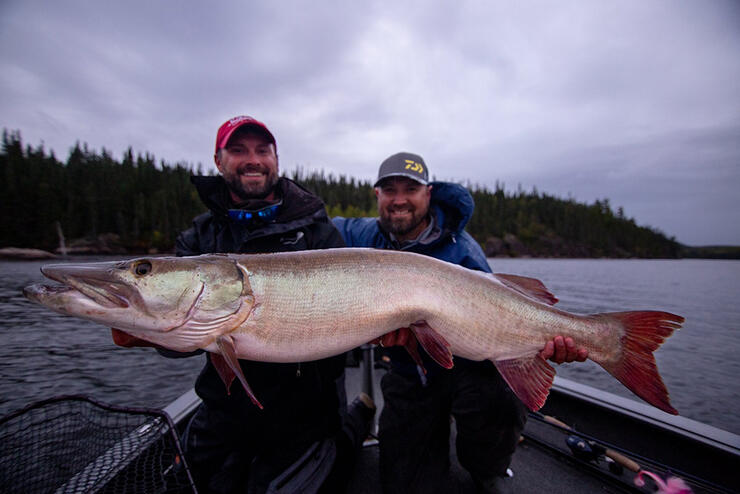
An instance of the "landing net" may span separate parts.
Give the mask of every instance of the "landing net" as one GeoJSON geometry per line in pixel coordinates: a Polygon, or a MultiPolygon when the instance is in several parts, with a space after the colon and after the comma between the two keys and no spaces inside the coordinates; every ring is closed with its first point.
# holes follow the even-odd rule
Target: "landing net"
{"type": "Polygon", "coordinates": [[[105,405],[83,396],[64,396],[39,402],[0,419],[0,493],[75,493],[84,492],[107,493],[189,493],[196,492],[185,463],[175,427],[167,414],[159,410],[123,408],[105,405]]]}

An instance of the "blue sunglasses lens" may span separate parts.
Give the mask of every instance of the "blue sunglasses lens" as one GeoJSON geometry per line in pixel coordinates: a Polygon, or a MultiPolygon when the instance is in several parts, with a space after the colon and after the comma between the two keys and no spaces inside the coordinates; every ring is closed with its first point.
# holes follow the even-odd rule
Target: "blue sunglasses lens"
{"type": "Polygon", "coordinates": [[[274,220],[277,215],[281,202],[258,210],[230,209],[228,211],[228,215],[231,220],[240,223],[248,224],[258,220],[261,222],[269,222],[274,220]]]}

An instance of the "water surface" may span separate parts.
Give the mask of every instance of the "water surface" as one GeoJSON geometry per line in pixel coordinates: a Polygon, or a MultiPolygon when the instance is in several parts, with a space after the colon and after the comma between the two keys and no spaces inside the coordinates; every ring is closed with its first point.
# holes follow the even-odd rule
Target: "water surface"
{"type": "MultiPolygon", "coordinates": [[[[671,394],[672,403],[683,416],[740,434],[740,415],[735,411],[740,399],[740,302],[740,262],[707,260],[594,260],[490,259],[494,271],[534,277],[543,281],[560,300],[557,307],[579,313],[589,313],[628,310],[663,310],[685,316],[685,326],[667,341],[656,354],[659,369],[671,394]]],[[[126,406],[162,407],[191,387],[203,364],[204,356],[181,359],[167,359],[148,348],[122,349],[112,343],[109,329],[96,324],[54,313],[25,299],[21,293],[22,287],[44,280],[38,269],[49,261],[0,262],[0,416],[35,401],[63,394],[86,394],[104,402],[126,406]]],[[[596,364],[587,362],[557,366],[558,375],[622,396],[640,401],[596,364]]]]}

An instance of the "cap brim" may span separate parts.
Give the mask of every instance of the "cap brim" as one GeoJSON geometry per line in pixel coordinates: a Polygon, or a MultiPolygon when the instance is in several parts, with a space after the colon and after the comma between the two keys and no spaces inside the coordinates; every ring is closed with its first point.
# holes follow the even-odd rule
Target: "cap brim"
{"type": "Polygon", "coordinates": [[[245,122],[237,126],[232,129],[223,137],[216,150],[218,153],[218,150],[224,148],[228,143],[228,142],[236,131],[246,127],[250,127],[254,129],[265,136],[272,144],[276,145],[276,141],[272,133],[267,128],[264,124],[253,122],[245,121],[245,122]]]}
{"type": "Polygon", "coordinates": [[[377,187],[382,181],[388,178],[397,177],[403,177],[408,178],[417,182],[423,185],[428,185],[428,181],[423,180],[417,176],[405,173],[397,172],[399,173],[391,173],[384,176],[376,181],[373,187],[377,187]]]}

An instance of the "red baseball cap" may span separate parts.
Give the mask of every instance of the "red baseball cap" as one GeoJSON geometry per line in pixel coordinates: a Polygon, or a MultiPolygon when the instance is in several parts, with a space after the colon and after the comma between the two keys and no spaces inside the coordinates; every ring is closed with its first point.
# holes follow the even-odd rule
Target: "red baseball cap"
{"type": "Polygon", "coordinates": [[[229,120],[222,124],[217,133],[216,144],[215,148],[216,152],[226,146],[229,139],[238,128],[248,125],[256,128],[260,131],[265,134],[269,141],[276,146],[276,140],[265,124],[257,120],[250,116],[237,116],[229,120]]]}

